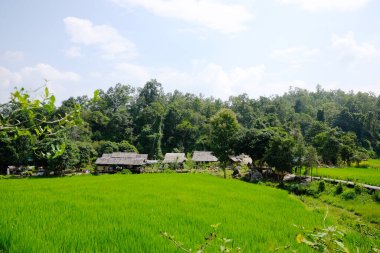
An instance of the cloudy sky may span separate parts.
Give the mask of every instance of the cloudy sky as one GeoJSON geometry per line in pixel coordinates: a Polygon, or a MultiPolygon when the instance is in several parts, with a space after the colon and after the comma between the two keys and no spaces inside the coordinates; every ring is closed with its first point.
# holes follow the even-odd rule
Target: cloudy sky
{"type": "Polygon", "coordinates": [[[44,84],[44,80],[48,79],[48,86],[60,101],[69,97],[92,93],[96,89],[107,89],[117,83],[140,87],[154,77],[162,84],[166,93],[176,90],[226,99],[230,96],[246,93],[253,98],[285,93],[290,86],[314,90],[318,83],[326,90],[337,89],[380,93],[380,1],[370,0],[96,0],[48,0],[0,0],[0,102],[6,101],[15,86],[33,90],[44,84]]]}

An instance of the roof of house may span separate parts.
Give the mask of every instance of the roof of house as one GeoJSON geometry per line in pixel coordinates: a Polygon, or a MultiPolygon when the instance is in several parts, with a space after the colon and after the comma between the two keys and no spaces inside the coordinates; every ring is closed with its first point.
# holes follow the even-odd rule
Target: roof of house
{"type": "Polygon", "coordinates": [[[147,154],[141,154],[126,152],[115,152],[111,154],[103,154],[102,157],[98,158],[95,162],[95,164],[100,165],[142,165],[146,163],[148,156],[147,154]]]}
{"type": "Polygon", "coordinates": [[[211,151],[194,151],[193,155],[192,160],[196,162],[217,162],[218,160],[212,153],[211,151]]]}
{"type": "Polygon", "coordinates": [[[146,159],[148,158],[148,154],[139,154],[132,152],[114,152],[111,154],[103,154],[102,158],[103,157],[121,158],[141,158],[146,159]]]}
{"type": "Polygon", "coordinates": [[[251,164],[252,164],[252,158],[247,155],[243,154],[241,154],[237,156],[230,156],[230,159],[234,162],[240,162],[242,164],[246,164],[244,165],[251,164]]]}
{"type": "Polygon", "coordinates": [[[166,152],[165,157],[162,163],[183,163],[186,159],[185,154],[183,153],[167,153],[166,152]]]}

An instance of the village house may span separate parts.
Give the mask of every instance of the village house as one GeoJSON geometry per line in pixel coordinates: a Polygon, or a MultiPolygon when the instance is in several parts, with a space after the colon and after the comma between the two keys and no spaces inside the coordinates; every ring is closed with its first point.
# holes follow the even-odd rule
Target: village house
{"type": "Polygon", "coordinates": [[[202,165],[209,165],[218,161],[217,157],[214,156],[211,151],[194,151],[192,158],[192,159],[196,164],[197,166],[202,165]]]}
{"type": "Polygon", "coordinates": [[[179,168],[183,168],[183,163],[187,160],[185,154],[186,153],[166,153],[163,161],[161,162],[164,164],[170,164],[170,165],[175,167],[175,169],[179,168]]]}
{"type": "Polygon", "coordinates": [[[131,152],[116,152],[109,154],[104,154],[99,158],[95,161],[96,167],[96,172],[110,173],[114,173],[123,169],[128,169],[135,173],[142,173],[148,160],[148,154],[139,154],[131,152]]]}

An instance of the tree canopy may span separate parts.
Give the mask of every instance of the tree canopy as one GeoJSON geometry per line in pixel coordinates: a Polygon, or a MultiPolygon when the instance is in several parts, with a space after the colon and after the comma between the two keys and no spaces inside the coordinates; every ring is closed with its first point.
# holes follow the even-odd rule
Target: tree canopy
{"type": "Polygon", "coordinates": [[[0,158],[2,168],[9,165],[30,164],[41,166],[62,168],[79,167],[92,162],[96,157],[108,152],[121,151],[135,151],[148,154],[150,159],[161,159],[164,153],[176,151],[191,153],[196,150],[212,150],[223,163],[230,154],[246,153],[252,157],[255,165],[260,166],[266,164],[281,172],[289,171],[291,167],[304,165],[308,159],[334,165],[355,163],[359,160],[380,155],[380,97],[370,93],[347,93],[340,90],[326,91],[319,86],[314,92],[293,87],[281,96],[251,98],[246,94],[230,97],[227,101],[177,91],[165,93],[160,82],[154,79],[149,81],[141,89],[119,83],[105,91],[101,90],[96,92],[96,99],[91,99],[86,96],[68,98],[58,106],[55,105],[55,98],[46,88],[41,99],[32,99],[32,94],[22,89],[15,90],[8,102],[0,105],[0,158]],[[58,160],[64,165],[55,165],[58,160]]]}

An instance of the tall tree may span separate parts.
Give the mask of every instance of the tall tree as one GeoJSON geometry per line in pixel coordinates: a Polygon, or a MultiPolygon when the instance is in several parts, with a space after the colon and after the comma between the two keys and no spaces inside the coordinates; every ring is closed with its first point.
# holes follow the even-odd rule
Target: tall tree
{"type": "Polygon", "coordinates": [[[212,148],[214,153],[219,159],[222,165],[224,172],[224,176],[226,179],[226,164],[229,160],[229,156],[233,154],[233,142],[234,136],[239,130],[240,126],[237,120],[236,115],[232,110],[228,109],[222,109],[212,117],[210,121],[211,125],[211,138],[212,148]]]}

